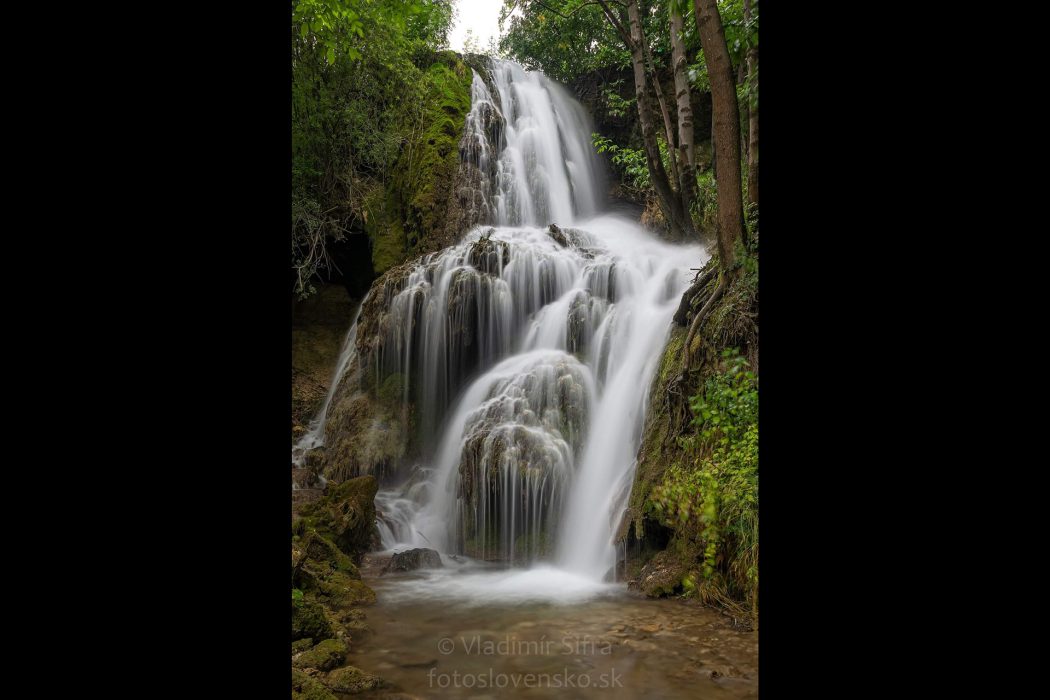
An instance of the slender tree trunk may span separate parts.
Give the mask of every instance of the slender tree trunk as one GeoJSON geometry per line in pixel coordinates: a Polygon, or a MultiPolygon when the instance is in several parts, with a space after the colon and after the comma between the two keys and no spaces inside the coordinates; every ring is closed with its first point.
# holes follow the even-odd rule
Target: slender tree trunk
{"type": "Polygon", "coordinates": [[[687,60],[683,36],[683,21],[675,0],[671,0],[670,15],[670,29],[675,93],[677,104],[679,159],[679,191],[685,216],[689,224],[688,232],[693,235],[690,211],[695,197],[696,184],[695,163],[695,149],[691,93],[687,72],[687,60]]]}
{"type": "MultiPolygon", "coordinates": [[[[748,170],[748,200],[750,204],[759,205],[759,114],[757,94],[759,81],[758,74],[758,47],[752,46],[747,53],[747,67],[750,83],[750,97],[748,106],[749,114],[749,140],[747,152],[748,170]]],[[[744,0],[744,12],[745,24],[751,21],[751,0],[744,0]]]]}
{"type": "Polygon", "coordinates": [[[649,70],[653,83],[664,126],[665,138],[668,148],[668,159],[671,181],[676,184],[679,179],[679,170],[675,150],[674,128],[670,115],[656,68],[656,64],[647,43],[642,34],[642,44],[649,66],[649,70]]]}
{"type": "Polygon", "coordinates": [[[684,235],[681,204],[671,187],[661,160],[652,118],[652,110],[647,88],[645,60],[643,45],[644,39],[642,32],[637,0],[631,0],[628,6],[628,12],[630,23],[630,47],[632,55],[638,112],[650,178],[672,237],[680,237],[684,235]]]}
{"type": "Polygon", "coordinates": [[[718,172],[716,177],[718,220],[718,249],[723,270],[729,270],[735,262],[735,243],[744,239],[743,209],[742,204],[740,148],[740,123],[733,71],[716,0],[694,0],[695,13],[700,42],[705,55],[712,95],[713,125],[718,172]]]}
{"type": "MultiPolygon", "coordinates": [[[[736,81],[737,86],[746,85],[747,73],[747,65],[746,60],[739,63],[736,81]]],[[[747,128],[742,126],[741,141],[741,150],[743,162],[747,162],[748,136],[747,128]]],[[[745,100],[741,105],[738,101],[738,107],[741,111],[740,117],[742,125],[748,121],[748,105],[745,100]]]]}

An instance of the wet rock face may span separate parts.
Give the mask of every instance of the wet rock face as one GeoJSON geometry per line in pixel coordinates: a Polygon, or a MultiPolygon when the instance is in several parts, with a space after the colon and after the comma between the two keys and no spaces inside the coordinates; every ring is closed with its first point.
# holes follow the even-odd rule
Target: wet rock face
{"type": "Polygon", "coordinates": [[[421,569],[442,568],[443,564],[437,551],[427,548],[417,548],[401,552],[395,553],[381,572],[383,574],[397,572],[403,572],[421,569]]]}
{"type": "Polygon", "coordinates": [[[316,470],[308,468],[292,468],[292,481],[295,489],[312,489],[319,488],[319,482],[316,470]]]}
{"type": "Polygon", "coordinates": [[[483,558],[499,558],[527,562],[545,554],[545,542],[553,527],[585,437],[591,398],[591,386],[586,368],[573,357],[559,352],[538,359],[530,367],[495,382],[489,390],[488,399],[466,419],[459,465],[459,495],[465,505],[461,526],[464,541],[474,554],[483,558]]]}
{"type": "Polygon", "coordinates": [[[553,223],[548,226],[548,234],[556,243],[562,247],[569,247],[569,240],[561,229],[555,224],[553,223]]]}
{"type": "Polygon", "coordinates": [[[319,535],[333,543],[355,563],[359,562],[363,554],[371,550],[378,539],[375,523],[375,511],[374,500],[379,484],[373,476],[362,476],[331,487],[323,498],[302,507],[300,512],[307,527],[315,529],[319,535]]]}
{"type": "Polygon", "coordinates": [[[494,240],[488,237],[494,229],[490,229],[485,236],[472,245],[468,254],[467,260],[469,264],[479,271],[492,275],[499,275],[510,259],[509,245],[506,241],[494,240]]]}
{"type": "Polygon", "coordinates": [[[681,560],[665,550],[659,553],[642,568],[637,578],[627,582],[630,590],[639,590],[649,597],[656,598],[674,594],[682,589],[682,581],[688,572],[688,568],[681,560]]]}
{"type": "Polygon", "coordinates": [[[410,412],[407,408],[399,409],[369,392],[359,391],[332,405],[326,425],[325,477],[336,482],[367,475],[381,477],[396,470],[405,454],[409,440],[410,412]]]}
{"type": "Polygon", "coordinates": [[[332,370],[338,356],[348,317],[352,314],[354,302],[344,286],[335,284],[320,285],[318,293],[306,300],[296,302],[293,306],[292,324],[292,437],[296,438],[308,429],[310,420],[322,403],[331,380],[332,370]]]}

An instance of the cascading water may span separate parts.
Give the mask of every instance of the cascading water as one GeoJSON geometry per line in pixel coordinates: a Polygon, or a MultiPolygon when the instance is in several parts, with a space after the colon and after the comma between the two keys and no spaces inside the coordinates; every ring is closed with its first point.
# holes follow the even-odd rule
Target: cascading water
{"type": "MultiPolygon", "coordinates": [[[[302,467],[306,453],[324,445],[324,433],[329,409],[338,386],[340,378],[345,374],[355,353],[358,322],[362,307],[358,305],[353,315],[348,333],[344,340],[328,390],[319,411],[311,422],[307,431],[295,444],[292,451],[292,464],[302,467]]],[[[323,486],[324,481],[323,477],[319,477],[323,486]]]]}
{"type": "Polygon", "coordinates": [[[400,488],[383,488],[376,499],[383,547],[420,546],[482,559],[521,563],[546,561],[582,580],[602,581],[617,562],[614,538],[629,496],[649,388],[678,303],[691,278],[690,270],[709,258],[703,247],[666,244],[624,218],[597,215],[602,172],[590,142],[590,124],[584,109],[556,83],[507,61],[493,61],[488,83],[475,71],[470,112],[461,144],[461,160],[477,174],[474,221],[482,222],[453,246],[420,259],[410,271],[372,292],[382,304],[365,337],[350,339],[348,352],[361,351],[378,387],[389,381],[416,410],[416,424],[425,464],[400,488]]]}
{"type": "Polygon", "coordinates": [[[591,144],[590,120],[584,109],[564,88],[538,72],[527,72],[511,61],[492,61],[490,73],[496,97],[475,70],[472,88],[472,108],[467,119],[464,141],[464,159],[472,161],[482,175],[483,215],[476,220],[500,226],[562,224],[597,214],[602,183],[601,166],[591,144]]]}

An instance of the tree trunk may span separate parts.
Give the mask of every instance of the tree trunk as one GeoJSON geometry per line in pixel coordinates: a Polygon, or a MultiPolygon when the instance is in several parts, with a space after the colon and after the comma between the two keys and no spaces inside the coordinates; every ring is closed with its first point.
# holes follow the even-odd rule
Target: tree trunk
{"type": "MultiPolygon", "coordinates": [[[[759,205],[759,157],[758,88],[758,48],[752,45],[747,52],[747,68],[750,82],[749,101],[748,107],[749,113],[749,138],[747,155],[748,167],[748,198],[749,204],[759,205]]],[[[744,13],[745,23],[749,23],[751,19],[751,0],[744,0],[744,13]]]]}
{"type": "Polygon", "coordinates": [[[735,244],[744,239],[740,152],[740,125],[734,75],[722,24],[715,0],[694,0],[695,15],[701,45],[704,52],[711,86],[716,155],[718,170],[716,179],[718,219],[718,249],[723,271],[729,271],[735,262],[735,244]]]}
{"type": "Polygon", "coordinates": [[[666,140],[668,148],[668,159],[671,181],[676,184],[680,178],[675,149],[674,129],[657,71],[655,62],[643,35],[642,43],[649,66],[649,70],[653,83],[664,126],[666,140]]]}
{"type": "MultiPolygon", "coordinates": [[[[747,63],[745,59],[738,65],[737,80],[737,86],[746,85],[747,73],[747,63]]],[[[747,162],[748,137],[747,128],[742,126],[741,141],[741,152],[743,161],[747,162]]],[[[741,111],[740,115],[742,124],[747,123],[749,114],[747,101],[743,103],[738,103],[738,107],[741,111]]]]}
{"type": "Polygon", "coordinates": [[[684,237],[681,204],[670,185],[661,160],[652,118],[652,110],[647,88],[643,38],[637,0],[631,0],[628,6],[628,12],[630,23],[630,47],[632,55],[638,112],[650,177],[662,212],[673,237],[684,237]]]}
{"type": "Polygon", "coordinates": [[[695,163],[695,149],[691,95],[687,71],[687,60],[683,36],[683,21],[675,0],[671,0],[670,13],[670,29],[674,80],[677,105],[679,157],[679,192],[685,214],[689,224],[689,233],[692,234],[690,209],[695,197],[696,184],[695,163]]]}

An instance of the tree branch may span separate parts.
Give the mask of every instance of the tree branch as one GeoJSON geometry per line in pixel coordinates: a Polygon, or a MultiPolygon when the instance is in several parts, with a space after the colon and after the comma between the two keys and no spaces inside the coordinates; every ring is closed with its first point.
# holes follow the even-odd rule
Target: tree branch
{"type": "MultiPolygon", "coordinates": [[[[616,15],[608,5],[608,2],[615,2],[615,0],[597,0],[607,18],[617,31],[626,45],[629,51],[634,51],[634,43],[630,34],[616,15]]],[[[624,6],[620,3],[616,2],[617,5],[624,6]]]]}
{"type": "MultiPolygon", "coordinates": [[[[533,0],[537,5],[565,19],[569,19],[574,14],[584,7],[592,5],[604,5],[605,3],[600,0],[596,0],[589,2],[585,2],[574,8],[567,15],[547,5],[539,0],[533,0]]],[[[605,0],[623,7],[627,7],[616,0],[605,0]]]]}

